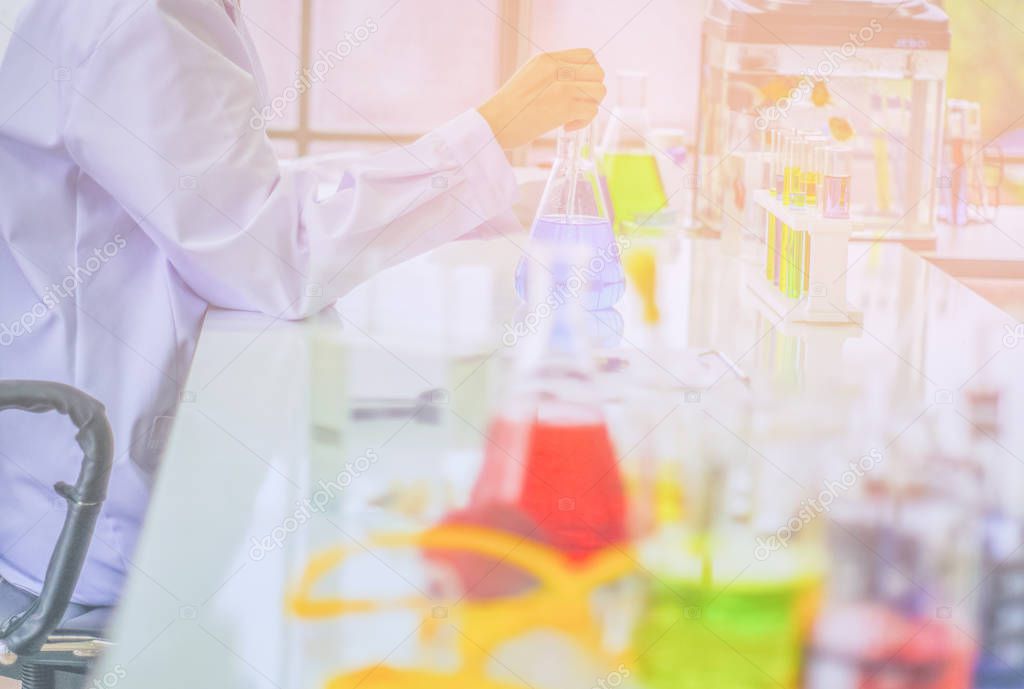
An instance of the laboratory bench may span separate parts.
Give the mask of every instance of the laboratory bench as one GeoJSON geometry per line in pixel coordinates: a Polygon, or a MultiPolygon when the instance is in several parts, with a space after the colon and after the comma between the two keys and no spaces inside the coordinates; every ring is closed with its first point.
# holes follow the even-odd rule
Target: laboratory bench
{"type": "Polygon", "coordinates": [[[938,225],[935,247],[920,251],[921,255],[949,274],[959,279],[987,299],[1007,311],[1019,321],[1024,321],[1024,206],[1006,206],[1000,208],[992,221],[958,226],[943,224],[938,225]]]}
{"type": "MultiPolygon", "coordinates": [[[[118,689],[175,687],[321,687],[342,670],[416,666],[429,627],[438,639],[475,634],[462,603],[436,605],[422,561],[375,541],[379,532],[418,533],[465,504],[480,473],[491,418],[515,370],[523,342],[516,334],[524,312],[511,287],[524,236],[452,244],[372,278],[323,314],[297,323],[254,314],[212,310],[207,315],[112,635],[115,645],[98,666],[96,677],[118,669],[118,689]],[[310,562],[337,545],[356,553],[347,572],[319,582],[365,600],[421,599],[421,608],[365,614],[299,614],[289,602],[310,562]]],[[[658,291],[663,320],[658,335],[643,323],[640,305],[632,289],[601,321],[593,342],[600,361],[600,395],[622,460],[677,408],[710,435],[722,452],[746,455],[766,490],[790,495],[823,479],[812,449],[820,440],[844,457],[913,450],[951,428],[968,429],[972,423],[971,391],[999,388],[1001,419],[1024,419],[1024,340],[1013,319],[936,266],[899,244],[850,243],[847,296],[863,313],[863,325],[827,326],[782,323],[747,286],[747,275],[761,269],[751,246],[728,256],[716,240],[673,238],[661,240],[658,291]],[[675,366],[707,352],[720,354],[686,394],[672,395],[685,371],[675,366]],[[634,374],[642,368],[648,377],[649,398],[634,374]],[[648,412],[649,426],[629,421],[648,412]]],[[[503,653],[492,668],[512,686],[598,686],[618,672],[610,686],[640,686],[629,664],[600,670],[547,636],[503,653]]],[[[1004,423],[992,440],[994,461],[1012,464],[1024,459],[1024,423],[1004,423]]],[[[622,546],[643,573],[672,554],[641,553],[622,546]]],[[[755,650],[733,647],[731,664],[747,667],[755,650]]],[[[954,620],[964,599],[935,605],[948,605],[954,620]]],[[[437,650],[448,669],[459,662],[437,650]]]]}

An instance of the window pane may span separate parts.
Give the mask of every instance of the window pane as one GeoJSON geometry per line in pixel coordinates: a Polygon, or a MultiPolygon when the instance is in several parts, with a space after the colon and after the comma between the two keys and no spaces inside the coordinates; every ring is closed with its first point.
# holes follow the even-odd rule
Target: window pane
{"type": "Polygon", "coordinates": [[[294,140],[278,138],[272,138],[271,142],[279,159],[286,160],[298,157],[298,147],[294,140]]]}
{"type": "Polygon", "coordinates": [[[480,104],[497,86],[499,68],[500,0],[471,1],[463,0],[363,0],[342,3],[337,0],[314,0],[312,71],[326,72],[321,83],[313,85],[311,122],[314,128],[366,133],[415,134],[430,130],[467,109],[480,104]]]}
{"type": "Polygon", "coordinates": [[[701,24],[705,0],[559,0],[555,2],[534,1],[529,35],[535,52],[584,47],[594,49],[608,75],[609,99],[605,105],[610,109],[617,95],[615,71],[625,69],[649,72],[648,99],[653,125],[667,127],[682,127],[692,134],[696,119],[701,24]]]}
{"type": "Polygon", "coordinates": [[[317,155],[343,153],[355,157],[369,156],[394,149],[399,145],[390,143],[371,141],[364,142],[360,141],[347,141],[343,142],[315,140],[310,143],[309,151],[310,155],[317,155]]]}
{"type": "Polygon", "coordinates": [[[26,4],[27,0],[6,0],[0,3],[0,59],[1,61],[8,45],[13,35],[12,30],[14,29],[17,17],[22,7],[26,4]]]}
{"type": "Polygon", "coordinates": [[[242,7],[249,31],[257,48],[268,82],[268,98],[284,107],[271,109],[267,124],[270,129],[295,128],[298,122],[298,98],[288,96],[295,93],[294,88],[300,70],[300,28],[301,2],[296,1],[284,2],[277,0],[244,0],[242,7]]]}

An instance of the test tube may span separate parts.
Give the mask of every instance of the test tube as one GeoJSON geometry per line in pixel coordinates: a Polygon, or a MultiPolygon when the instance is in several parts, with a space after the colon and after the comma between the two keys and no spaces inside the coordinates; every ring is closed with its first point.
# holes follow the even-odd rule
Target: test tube
{"type": "Polygon", "coordinates": [[[808,149],[808,144],[806,140],[800,137],[795,140],[793,151],[794,158],[792,174],[793,178],[792,183],[790,205],[795,209],[803,210],[806,206],[806,191],[805,178],[808,167],[807,155],[808,149]]]}
{"type": "Polygon", "coordinates": [[[846,219],[850,218],[851,198],[851,178],[852,158],[850,149],[845,147],[829,147],[826,152],[823,198],[823,216],[830,219],[846,219]]]}
{"type": "Polygon", "coordinates": [[[785,205],[790,205],[793,191],[795,155],[795,147],[798,140],[794,132],[785,137],[783,153],[783,188],[782,203],[785,205]]]}
{"type": "Polygon", "coordinates": [[[816,135],[807,139],[809,149],[807,158],[808,162],[804,177],[804,181],[806,189],[806,204],[809,209],[817,209],[819,205],[820,188],[823,180],[824,151],[828,145],[828,137],[816,135]]]}
{"type": "Polygon", "coordinates": [[[780,129],[775,129],[772,144],[772,152],[774,153],[775,163],[772,167],[772,177],[774,180],[772,187],[775,191],[775,199],[782,202],[782,191],[785,187],[785,162],[784,158],[786,137],[784,132],[780,129]]]}
{"type": "MultiPolygon", "coordinates": [[[[807,182],[811,167],[811,154],[813,147],[810,141],[805,136],[801,135],[794,146],[795,161],[793,166],[794,176],[791,204],[794,210],[804,211],[808,208],[807,189],[807,182]]],[[[795,299],[802,296],[804,281],[805,250],[808,236],[805,228],[793,227],[790,240],[790,248],[789,263],[790,275],[787,281],[786,296],[795,299]]]]}
{"type": "MultiPolygon", "coordinates": [[[[769,193],[776,198],[780,198],[782,191],[781,187],[782,179],[780,171],[781,167],[781,157],[780,153],[781,131],[776,129],[772,129],[768,131],[769,139],[769,193]]],[[[767,222],[765,242],[766,246],[765,276],[768,281],[773,283],[777,281],[776,267],[778,246],[776,240],[777,226],[778,222],[776,216],[769,211],[767,215],[767,222]]]]}

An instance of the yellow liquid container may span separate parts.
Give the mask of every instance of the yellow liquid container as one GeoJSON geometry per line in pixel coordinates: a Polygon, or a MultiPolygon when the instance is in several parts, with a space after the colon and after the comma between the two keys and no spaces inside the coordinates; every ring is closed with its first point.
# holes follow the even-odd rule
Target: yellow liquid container
{"type": "Polygon", "coordinates": [[[636,232],[643,234],[661,233],[656,216],[666,208],[668,201],[652,140],[650,121],[646,105],[647,85],[647,73],[622,71],[617,74],[615,87],[616,103],[600,146],[600,172],[608,198],[614,228],[617,233],[636,232]]]}
{"type": "Polygon", "coordinates": [[[639,228],[644,227],[651,218],[667,206],[667,197],[654,154],[644,151],[606,152],[601,167],[611,204],[615,230],[620,233],[625,223],[633,223],[639,228]]]}

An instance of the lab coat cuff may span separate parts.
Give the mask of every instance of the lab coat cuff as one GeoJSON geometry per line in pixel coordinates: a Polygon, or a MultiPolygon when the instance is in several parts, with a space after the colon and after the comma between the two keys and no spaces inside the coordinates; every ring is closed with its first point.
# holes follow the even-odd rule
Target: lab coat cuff
{"type": "Polygon", "coordinates": [[[518,189],[513,169],[487,122],[475,109],[471,109],[436,130],[454,156],[458,169],[472,193],[466,201],[472,200],[472,206],[483,220],[490,219],[510,209],[515,201],[518,189]]]}

